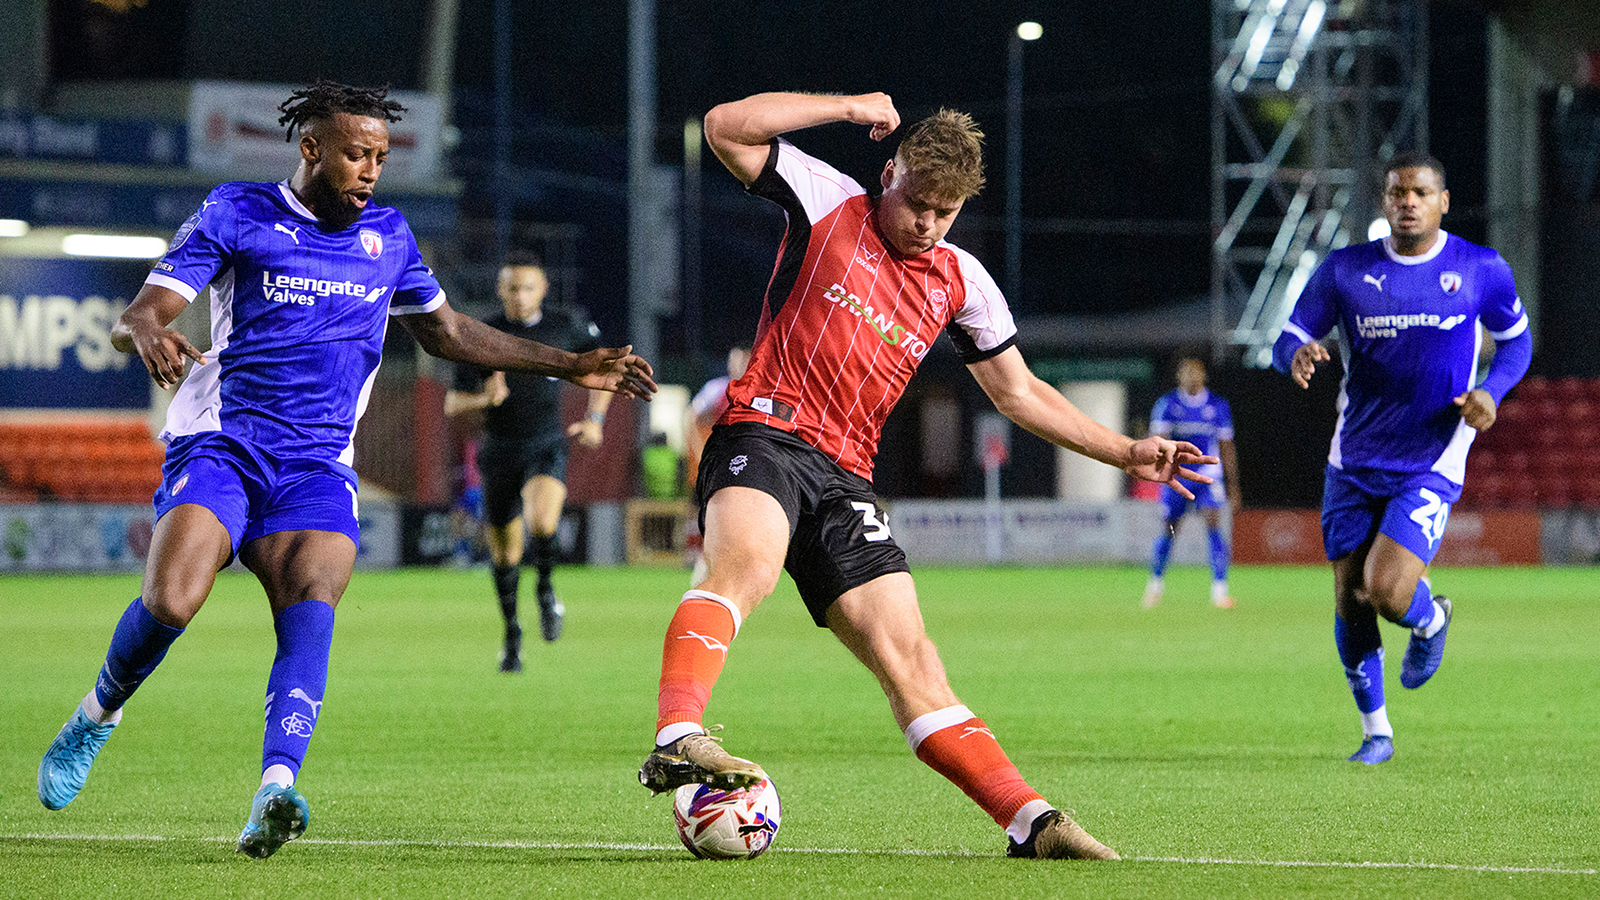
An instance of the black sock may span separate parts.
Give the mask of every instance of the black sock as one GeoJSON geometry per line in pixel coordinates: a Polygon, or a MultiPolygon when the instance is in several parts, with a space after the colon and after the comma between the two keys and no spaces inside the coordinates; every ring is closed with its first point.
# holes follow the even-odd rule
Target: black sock
{"type": "Polygon", "coordinates": [[[533,540],[534,546],[534,561],[538,578],[538,588],[542,590],[550,587],[551,581],[551,575],[555,561],[556,551],[554,535],[535,535],[533,540]]]}
{"type": "Polygon", "coordinates": [[[520,570],[518,566],[495,564],[491,568],[496,592],[502,614],[508,627],[517,622],[517,595],[519,583],[520,570]]]}

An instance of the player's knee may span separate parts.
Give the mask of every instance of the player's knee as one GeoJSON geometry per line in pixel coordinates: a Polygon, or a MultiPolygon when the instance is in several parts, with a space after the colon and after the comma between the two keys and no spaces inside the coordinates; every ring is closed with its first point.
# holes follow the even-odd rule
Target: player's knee
{"type": "Polygon", "coordinates": [[[1376,578],[1366,589],[1367,602],[1386,618],[1391,620],[1404,615],[1409,608],[1416,586],[1416,579],[1390,578],[1376,578]]]}
{"type": "Polygon", "coordinates": [[[205,585],[146,585],[143,597],[143,603],[147,611],[160,622],[174,628],[185,628],[203,603],[209,588],[209,583],[205,585]]]}

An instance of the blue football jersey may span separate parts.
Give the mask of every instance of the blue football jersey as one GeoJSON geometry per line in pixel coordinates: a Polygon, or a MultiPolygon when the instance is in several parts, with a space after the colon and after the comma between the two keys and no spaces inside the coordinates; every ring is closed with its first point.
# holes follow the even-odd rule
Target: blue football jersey
{"type": "Polygon", "coordinates": [[[165,256],[156,263],[146,282],[173,290],[191,301],[210,285],[212,345],[181,385],[168,412],[163,438],[221,429],[273,452],[352,462],[354,426],[364,410],[379,363],[388,315],[430,312],[446,302],[443,291],[423,261],[404,217],[392,208],[369,205],[351,227],[326,232],[285,183],[232,183],[220,184],[175,235],[165,256]]]}
{"type": "MultiPolygon", "coordinates": [[[[1203,455],[1217,456],[1220,442],[1233,440],[1233,427],[1229,405],[1223,398],[1205,389],[1192,396],[1179,389],[1168,393],[1157,400],[1152,410],[1150,428],[1151,433],[1182,441],[1187,441],[1197,446],[1203,455]]],[[[1194,467],[1199,473],[1212,477],[1220,484],[1223,475],[1220,463],[1194,467]]]]}
{"type": "Polygon", "coordinates": [[[1395,254],[1387,238],[1333,251],[1312,275],[1285,326],[1284,338],[1298,344],[1323,337],[1338,325],[1345,372],[1338,401],[1338,417],[1328,460],[1337,469],[1371,469],[1399,473],[1438,472],[1456,484],[1462,484],[1467,451],[1477,432],[1465,423],[1453,399],[1474,387],[1481,341],[1480,324],[1499,342],[1525,333],[1529,322],[1518,297],[1510,267],[1498,253],[1442,231],[1433,248],[1419,257],[1395,254]]]}

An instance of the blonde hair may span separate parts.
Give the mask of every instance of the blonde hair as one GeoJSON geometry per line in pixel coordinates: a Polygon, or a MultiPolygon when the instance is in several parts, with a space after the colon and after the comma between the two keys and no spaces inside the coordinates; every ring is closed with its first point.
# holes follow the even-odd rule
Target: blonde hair
{"type": "Polygon", "coordinates": [[[982,146],[984,135],[969,114],[941,108],[937,113],[918,122],[909,129],[897,152],[897,165],[929,195],[943,199],[961,201],[978,194],[984,184],[982,146]]]}

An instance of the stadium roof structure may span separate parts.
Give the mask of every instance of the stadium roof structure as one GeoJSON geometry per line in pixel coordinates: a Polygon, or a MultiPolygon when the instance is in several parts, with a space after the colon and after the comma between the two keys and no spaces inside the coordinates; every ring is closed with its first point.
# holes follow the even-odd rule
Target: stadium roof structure
{"type": "Polygon", "coordinates": [[[1428,150],[1428,7],[1424,0],[1376,0],[1360,4],[1323,0],[1213,0],[1213,134],[1211,332],[1218,357],[1232,347],[1240,348],[1245,365],[1269,366],[1272,344],[1315,266],[1332,250],[1365,237],[1372,214],[1377,170],[1398,150],[1428,150]]]}

